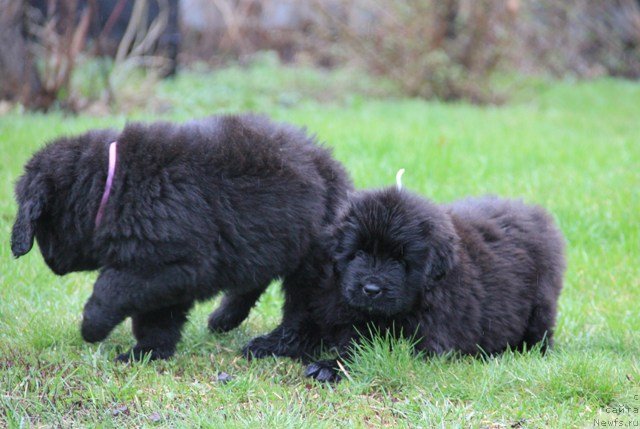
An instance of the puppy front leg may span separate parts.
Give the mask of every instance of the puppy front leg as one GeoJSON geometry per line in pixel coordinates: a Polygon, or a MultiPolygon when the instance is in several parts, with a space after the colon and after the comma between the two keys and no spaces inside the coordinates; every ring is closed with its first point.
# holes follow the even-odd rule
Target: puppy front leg
{"type": "Polygon", "coordinates": [[[122,284],[124,279],[118,277],[112,270],[105,270],[99,276],[94,286],[93,292],[84,307],[81,329],[81,334],[84,340],[91,343],[98,342],[104,340],[115,327],[127,317],[127,298],[128,292],[126,286],[122,284]]]}
{"type": "Polygon", "coordinates": [[[172,356],[181,337],[181,331],[183,326],[187,319],[188,312],[193,307],[193,301],[182,304],[179,304],[152,311],[134,315],[132,318],[132,324],[134,336],[136,337],[137,343],[129,352],[119,355],[116,360],[123,362],[127,362],[131,360],[138,361],[143,359],[146,354],[149,354],[150,360],[163,359],[167,359],[172,356]]]}
{"type": "Polygon", "coordinates": [[[338,353],[336,358],[332,359],[322,360],[314,362],[308,365],[305,370],[305,376],[312,378],[320,382],[339,382],[342,378],[340,366],[337,361],[343,362],[351,357],[353,353],[352,345],[344,348],[338,353]]]}
{"type": "Polygon", "coordinates": [[[321,382],[338,382],[342,379],[340,366],[337,361],[343,362],[350,359],[354,353],[354,346],[360,339],[358,332],[353,326],[343,328],[338,337],[341,337],[338,346],[332,349],[337,351],[337,356],[332,359],[322,360],[313,362],[306,367],[304,376],[309,377],[321,382]]]}
{"type": "Polygon", "coordinates": [[[339,358],[324,360],[314,362],[308,365],[305,370],[305,376],[312,378],[320,382],[338,382],[341,380],[340,369],[338,363],[339,358]]]}
{"type": "Polygon", "coordinates": [[[85,305],[81,330],[83,338],[89,342],[96,342],[104,340],[115,327],[127,317],[193,301],[190,290],[196,283],[194,270],[184,266],[173,265],[157,271],[153,276],[144,276],[131,272],[109,268],[102,271],[95,283],[93,293],[85,305]]]}
{"type": "Polygon", "coordinates": [[[208,326],[209,330],[216,333],[227,332],[235,328],[246,319],[250,311],[266,288],[266,286],[244,294],[235,295],[228,293],[224,295],[218,308],[210,314],[208,321],[208,326]]]}

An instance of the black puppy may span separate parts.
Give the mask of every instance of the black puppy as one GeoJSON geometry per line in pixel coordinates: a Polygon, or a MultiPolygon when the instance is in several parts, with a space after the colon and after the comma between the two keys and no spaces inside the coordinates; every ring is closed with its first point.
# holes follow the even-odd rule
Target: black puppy
{"type": "MultiPolygon", "coordinates": [[[[448,206],[439,206],[406,191],[391,188],[354,194],[338,219],[334,235],[333,272],[312,300],[314,319],[324,342],[337,349],[339,353],[348,355],[353,342],[374,331],[414,337],[416,349],[433,355],[453,351],[468,354],[496,354],[509,347],[520,349],[542,342],[543,349],[552,342],[557,300],[562,287],[565,264],[563,238],[552,219],[542,208],[517,201],[490,197],[465,199],[448,206]]],[[[307,367],[306,375],[325,381],[339,379],[335,360],[315,362],[307,367]]]]}
{"type": "Polygon", "coordinates": [[[15,187],[19,208],[10,243],[16,258],[30,251],[35,236],[46,263],[56,274],[101,269],[83,314],[82,335],[87,342],[101,341],[124,319],[131,315],[137,343],[130,353],[120,355],[120,360],[137,359],[150,352],[152,359],[172,356],[188,313],[196,300],[205,300],[224,290],[225,294],[220,306],[208,319],[211,331],[228,331],[241,323],[270,281],[282,277],[286,299],[283,322],[274,332],[251,342],[244,352],[257,356],[289,354],[300,347],[298,315],[307,304],[308,288],[318,283],[317,261],[322,229],[332,221],[352,182],[341,165],[333,159],[328,149],[319,146],[300,129],[272,123],[258,116],[222,116],[176,125],[168,123],[130,124],[120,133],[113,130],[91,131],[83,135],[56,140],[35,154],[15,187]]]}

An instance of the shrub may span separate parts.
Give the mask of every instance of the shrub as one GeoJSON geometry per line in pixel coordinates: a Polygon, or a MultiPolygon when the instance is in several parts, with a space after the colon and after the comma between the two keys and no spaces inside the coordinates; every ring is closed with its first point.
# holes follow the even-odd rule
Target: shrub
{"type": "Polygon", "coordinates": [[[324,34],[332,43],[333,47],[344,48],[343,56],[362,65],[370,71],[387,76],[396,81],[405,93],[411,96],[448,100],[467,99],[476,102],[496,101],[496,97],[491,88],[491,78],[498,65],[505,59],[509,45],[509,35],[516,10],[512,1],[481,0],[472,1],[456,0],[389,0],[384,2],[373,0],[344,1],[330,7],[323,1],[315,2],[322,12],[323,20],[316,28],[325,28],[324,34]]]}
{"type": "Polygon", "coordinates": [[[640,78],[640,3],[636,0],[565,0],[560,2],[553,0],[525,0],[523,4],[522,16],[517,27],[519,56],[517,60],[522,69],[535,72],[548,71],[557,76],[573,74],[579,77],[591,77],[605,74],[630,78],[640,78]]]}
{"type": "Polygon", "coordinates": [[[52,0],[44,2],[21,0],[0,0],[0,43],[7,48],[0,49],[0,98],[18,102],[30,109],[47,110],[54,106],[73,111],[84,109],[95,103],[114,105],[118,94],[114,89],[120,76],[131,73],[134,68],[147,70],[152,78],[175,71],[175,51],[177,43],[160,43],[171,19],[171,10],[177,10],[176,1],[162,0],[136,0],[131,3],[131,11],[125,14],[119,6],[123,6],[125,2],[120,1],[109,11],[107,1],[99,4],[109,12],[108,18],[102,17],[98,2],[94,0],[52,0]],[[95,54],[99,57],[105,54],[102,49],[105,41],[115,43],[114,61],[94,61],[91,57],[95,54]],[[104,37],[113,27],[112,23],[119,19],[127,21],[126,30],[120,35],[104,37]],[[82,74],[97,65],[98,70],[86,80],[82,74]],[[168,49],[168,58],[159,54],[161,44],[168,49]],[[89,44],[93,44],[93,49],[84,49],[89,44]]]}

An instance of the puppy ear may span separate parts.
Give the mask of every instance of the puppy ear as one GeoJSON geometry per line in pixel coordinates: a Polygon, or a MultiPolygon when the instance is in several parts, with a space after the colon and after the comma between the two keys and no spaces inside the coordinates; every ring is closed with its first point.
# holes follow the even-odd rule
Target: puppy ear
{"type": "Polygon", "coordinates": [[[338,275],[342,272],[344,268],[341,257],[340,252],[341,252],[340,235],[339,229],[336,228],[328,244],[329,258],[333,267],[334,274],[338,275]]]}
{"type": "Polygon", "coordinates": [[[458,259],[456,250],[458,238],[451,224],[445,226],[437,226],[432,229],[429,242],[430,246],[430,253],[428,271],[428,276],[434,280],[441,280],[457,263],[458,259]]]}
{"type": "Polygon", "coordinates": [[[440,280],[453,268],[456,262],[456,257],[453,243],[448,243],[444,245],[441,242],[438,246],[434,247],[431,258],[430,270],[429,275],[433,280],[440,280]]]}
{"type": "Polygon", "coordinates": [[[333,228],[331,236],[328,242],[328,246],[331,264],[333,265],[333,271],[335,275],[339,277],[346,268],[347,262],[346,263],[344,252],[345,252],[344,243],[346,231],[345,232],[346,226],[344,222],[341,222],[333,228]]]}
{"type": "Polygon", "coordinates": [[[21,178],[16,186],[16,196],[19,206],[17,215],[13,227],[11,237],[11,247],[13,255],[17,258],[29,252],[33,245],[36,223],[42,214],[45,206],[47,194],[46,184],[40,175],[36,175],[31,178],[28,173],[21,178]]]}

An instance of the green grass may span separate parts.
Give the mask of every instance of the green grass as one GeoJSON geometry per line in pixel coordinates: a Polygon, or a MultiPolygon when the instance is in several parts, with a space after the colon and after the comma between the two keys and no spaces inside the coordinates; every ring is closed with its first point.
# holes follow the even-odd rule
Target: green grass
{"type": "Polygon", "coordinates": [[[247,70],[237,68],[210,75],[185,73],[175,81],[162,83],[155,96],[169,107],[161,117],[178,121],[222,111],[261,110],[278,119],[304,125],[335,149],[335,156],[346,164],[359,188],[392,185],[397,169],[405,167],[404,185],[441,203],[468,195],[489,193],[520,198],[546,206],[556,217],[567,238],[569,264],[560,305],[555,349],[547,355],[507,353],[494,359],[450,358],[416,359],[405,341],[392,347],[384,338],[364,348],[347,370],[350,376],[336,386],[322,386],[304,379],[302,365],[283,358],[248,362],[239,356],[240,347],[253,336],[267,332],[278,324],[282,297],[274,284],[239,329],[227,335],[211,335],[206,328],[206,317],[215,303],[202,303],[193,312],[174,360],[127,366],[111,362],[115,355],[133,344],[128,321],[100,345],[84,344],[78,331],[82,307],[91,290],[94,273],[54,277],[36,251],[16,261],[10,256],[9,235],[16,208],[12,195],[13,185],[29,155],[52,137],[100,126],[121,126],[129,119],[155,119],[153,106],[129,116],[101,117],[10,113],[0,118],[0,233],[4,243],[0,248],[0,427],[54,426],[289,427],[592,427],[595,419],[613,422],[615,418],[640,426],[640,412],[613,413],[615,406],[640,407],[640,225],[640,84],[611,80],[582,83],[531,83],[518,91],[510,105],[490,108],[404,99],[368,99],[364,83],[339,76],[264,66],[247,70]],[[336,102],[308,98],[319,93],[336,95],[336,102]],[[229,373],[234,379],[225,385],[216,380],[219,372],[229,373]]]}

